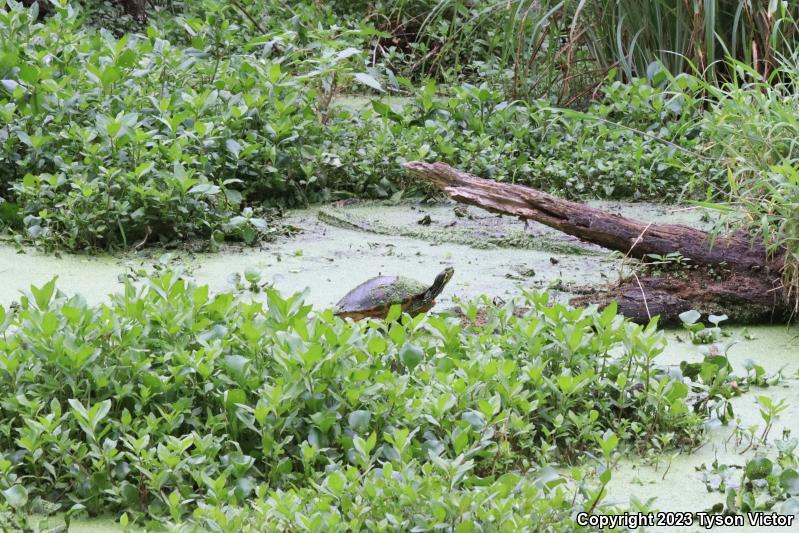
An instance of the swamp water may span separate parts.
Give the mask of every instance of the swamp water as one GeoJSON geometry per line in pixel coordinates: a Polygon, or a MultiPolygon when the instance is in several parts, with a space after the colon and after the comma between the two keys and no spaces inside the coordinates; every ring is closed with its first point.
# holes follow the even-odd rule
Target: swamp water
{"type": "MultiPolygon", "coordinates": [[[[750,359],[764,368],[768,375],[782,370],[784,378],[777,385],[765,388],[753,387],[746,393],[732,399],[736,420],[723,427],[718,421],[710,421],[707,439],[695,451],[674,456],[667,454],[654,465],[643,464],[640,458],[626,458],[614,472],[608,488],[610,500],[626,504],[634,497],[643,502],[656,497],[653,507],[660,511],[695,512],[706,511],[717,503],[723,503],[725,496],[718,492],[708,492],[697,468],[705,465],[709,468],[715,460],[720,464],[743,466],[759,452],[768,451],[770,456],[776,454],[773,448],[773,441],[782,437],[783,429],[789,429],[794,437],[799,436],[799,381],[796,376],[799,369],[799,326],[751,326],[744,329],[735,327],[721,328],[733,339],[741,339],[727,353],[736,374],[745,375],[744,362],[750,359]],[[742,428],[758,425],[757,436],[761,434],[764,423],[760,415],[757,398],[764,395],[776,402],[784,399],[789,406],[770,431],[767,445],[741,453],[748,446],[748,440],[739,445],[734,435],[736,425],[742,428]],[[745,341],[744,336],[754,338],[745,341]]],[[[667,348],[656,361],[660,364],[679,365],[680,361],[700,362],[703,357],[696,346],[687,340],[682,332],[671,330],[667,332],[668,342],[667,348]]],[[[799,531],[799,522],[792,528],[757,528],[757,531],[799,531]]],[[[668,528],[670,532],[704,530],[696,525],[690,528],[668,528]]],[[[711,531],[742,531],[741,528],[714,527],[711,531]]]]}
{"type": "MultiPolygon", "coordinates": [[[[465,300],[483,294],[506,298],[519,293],[519,288],[532,289],[545,287],[559,281],[566,286],[598,283],[619,278],[620,261],[610,259],[602,249],[532,222],[527,227],[517,219],[490,214],[475,208],[456,211],[453,204],[411,204],[389,205],[363,203],[352,206],[290,211],[283,222],[303,230],[293,237],[281,237],[258,248],[229,247],[217,253],[159,252],[150,250],[118,256],[49,255],[28,249],[22,252],[11,246],[0,244],[0,273],[5,278],[0,290],[0,304],[8,305],[32,284],[39,286],[57,275],[59,289],[69,294],[80,293],[91,303],[102,301],[107,295],[121,289],[120,279],[130,267],[145,268],[159,262],[185,270],[197,283],[208,284],[212,291],[231,289],[230,274],[255,268],[285,294],[309,288],[308,302],[318,306],[331,306],[351,288],[373,276],[399,274],[430,282],[445,266],[455,266],[455,275],[439,299],[438,310],[447,307],[456,296],[465,300]],[[426,216],[430,221],[427,225],[419,224],[426,216]]],[[[653,205],[602,202],[601,207],[639,217],[678,222],[696,222],[698,218],[687,212],[675,212],[653,205]]]]}
{"type": "MultiPolygon", "coordinates": [[[[331,206],[290,212],[283,222],[299,228],[301,232],[252,249],[231,247],[216,253],[160,252],[148,251],[117,256],[46,255],[29,249],[21,253],[11,246],[0,246],[0,272],[5,278],[0,290],[0,304],[7,306],[32,284],[39,286],[58,274],[57,287],[68,294],[79,293],[93,304],[122,289],[121,279],[131,267],[150,270],[155,263],[186,271],[191,278],[215,291],[232,289],[231,274],[253,268],[285,294],[308,289],[307,301],[321,307],[333,305],[346,291],[373,276],[400,274],[428,283],[445,267],[454,266],[455,275],[438,300],[437,309],[449,308],[456,298],[469,299],[482,294],[507,299],[527,290],[557,286],[564,290],[560,297],[567,300],[569,287],[617,280],[623,264],[602,250],[535,223],[525,224],[515,219],[493,215],[475,208],[464,209],[449,203],[425,204],[403,202],[393,205],[370,202],[331,206]]],[[[627,504],[633,496],[642,501],[657,498],[650,507],[666,511],[703,511],[724,499],[721,493],[708,493],[695,468],[713,463],[743,465],[755,450],[743,454],[731,437],[735,421],[726,426],[712,423],[707,441],[694,452],[662,457],[653,465],[632,457],[621,462],[609,486],[609,500],[627,504]]],[[[770,374],[782,369],[785,380],[771,388],[754,388],[732,402],[741,427],[762,423],[756,401],[761,394],[790,404],[771,431],[769,442],[781,436],[783,427],[793,429],[793,436],[799,436],[799,391],[799,326],[747,327],[754,340],[743,340],[731,348],[728,355],[737,372],[742,372],[745,359],[752,359],[770,374]]],[[[645,204],[595,202],[596,206],[645,220],[703,225],[696,211],[645,204]]],[[[686,335],[670,330],[668,348],[655,362],[678,365],[680,361],[701,361],[698,347],[686,341],[686,335]]],[[[97,532],[118,530],[112,518],[73,522],[71,531],[97,532]]],[[[740,328],[722,328],[734,337],[744,337],[740,328]]],[[[700,531],[698,525],[684,531],[700,531]]]]}

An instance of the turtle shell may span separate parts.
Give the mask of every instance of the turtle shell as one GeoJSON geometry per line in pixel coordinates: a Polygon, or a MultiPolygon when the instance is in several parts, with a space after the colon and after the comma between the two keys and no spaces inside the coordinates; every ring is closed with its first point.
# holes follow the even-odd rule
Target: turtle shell
{"type": "Polygon", "coordinates": [[[379,276],[370,279],[359,285],[346,294],[337,304],[337,315],[344,317],[350,317],[356,319],[367,317],[384,317],[392,305],[401,304],[405,311],[416,300],[423,297],[429,286],[412,279],[395,276],[379,276]]]}

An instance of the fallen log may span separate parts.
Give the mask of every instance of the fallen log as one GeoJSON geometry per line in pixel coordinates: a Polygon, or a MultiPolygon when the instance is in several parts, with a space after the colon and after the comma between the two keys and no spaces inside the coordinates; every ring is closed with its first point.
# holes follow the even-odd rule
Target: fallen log
{"type": "Polygon", "coordinates": [[[452,199],[491,211],[533,220],[584,240],[621,252],[630,257],[643,258],[650,254],[664,255],[675,251],[706,269],[693,269],[689,278],[665,277],[635,277],[593,294],[573,299],[574,304],[598,303],[603,306],[616,299],[621,313],[634,320],[644,323],[657,314],[662,322],[675,322],[680,312],[692,309],[705,313],[726,314],[737,322],[781,321],[789,317],[792,308],[782,289],[780,274],[783,262],[782,256],[768,257],[764,245],[743,232],[716,238],[707,232],[679,224],[660,224],[628,218],[557,197],[529,187],[483,179],[440,163],[409,162],[404,165],[413,174],[438,187],[452,199]]]}

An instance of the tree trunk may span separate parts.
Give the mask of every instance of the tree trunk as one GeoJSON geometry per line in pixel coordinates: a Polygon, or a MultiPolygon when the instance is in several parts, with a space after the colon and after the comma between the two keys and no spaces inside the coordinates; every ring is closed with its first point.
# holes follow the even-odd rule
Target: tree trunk
{"type": "Polygon", "coordinates": [[[643,258],[650,254],[662,255],[677,252],[703,268],[692,270],[690,278],[665,277],[632,279],[600,292],[575,298],[572,303],[583,304],[593,302],[604,305],[615,299],[622,314],[638,321],[647,321],[656,315],[661,315],[661,322],[673,322],[681,312],[692,309],[705,313],[725,313],[737,322],[756,322],[782,320],[790,316],[790,307],[781,288],[780,275],[783,261],[781,256],[768,259],[764,245],[743,232],[715,239],[706,232],[683,225],[650,223],[613,214],[578,203],[565,200],[532,188],[483,179],[455,169],[443,163],[408,162],[405,166],[409,171],[443,190],[452,199],[491,211],[533,220],[584,240],[595,243],[635,258],[643,258]]]}

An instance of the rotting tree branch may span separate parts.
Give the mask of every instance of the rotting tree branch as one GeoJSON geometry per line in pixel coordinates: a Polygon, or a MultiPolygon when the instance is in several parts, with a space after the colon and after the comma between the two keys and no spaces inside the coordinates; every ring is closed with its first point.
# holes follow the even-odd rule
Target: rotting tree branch
{"type": "Polygon", "coordinates": [[[696,264],[710,267],[722,265],[723,275],[696,269],[689,279],[669,277],[636,279],[572,301],[577,304],[596,303],[604,305],[615,299],[622,314],[638,321],[648,321],[651,316],[660,315],[663,322],[674,322],[680,312],[693,308],[705,313],[725,313],[738,322],[757,322],[783,320],[790,316],[790,307],[782,290],[779,275],[783,262],[782,257],[767,258],[766,247],[743,232],[715,239],[709,233],[683,225],[650,223],[613,214],[521,185],[507,184],[480,178],[441,163],[408,162],[404,166],[413,174],[438,187],[454,200],[491,211],[533,220],[579,238],[637,258],[643,258],[650,254],[664,255],[676,251],[696,264]]]}

